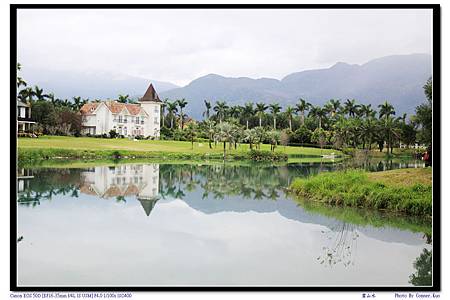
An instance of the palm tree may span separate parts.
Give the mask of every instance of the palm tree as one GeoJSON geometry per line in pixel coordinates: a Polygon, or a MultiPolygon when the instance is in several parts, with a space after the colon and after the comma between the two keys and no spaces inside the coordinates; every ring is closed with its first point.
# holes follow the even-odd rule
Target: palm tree
{"type": "Polygon", "coordinates": [[[278,114],[281,110],[281,106],[277,103],[274,103],[269,105],[270,110],[273,117],[274,130],[276,130],[276,118],[278,114]]]}
{"type": "Polygon", "coordinates": [[[332,117],[334,117],[341,108],[340,100],[330,99],[328,103],[330,104],[330,112],[332,117]]]}
{"type": "Polygon", "coordinates": [[[196,123],[194,122],[190,122],[187,127],[187,136],[191,142],[191,150],[193,150],[194,139],[195,139],[198,129],[198,127],[196,123]]]}
{"type": "Polygon", "coordinates": [[[344,110],[350,117],[354,117],[356,114],[360,106],[360,105],[357,104],[355,99],[347,99],[345,103],[344,104],[344,110]]]}
{"type": "Polygon", "coordinates": [[[212,143],[213,137],[215,133],[214,126],[215,125],[213,121],[210,119],[208,119],[204,121],[205,126],[207,129],[208,136],[209,148],[212,149],[212,143]]]}
{"type": "Polygon", "coordinates": [[[204,100],[204,102],[206,109],[202,114],[207,119],[211,118],[210,117],[210,111],[212,107],[211,102],[206,100],[204,100]]]}
{"type": "Polygon", "coordinates": [[[326,117],[326,113],[327,113],[325,109],[323,109],[319,106],[312,106],[312,107],[309,112],[309,115],[314,117],[318,118],[318,127],[321,128],[322,123],[322,119],[326,117]]]}
{"type": "Polygon", "coordinates": [[[380,119],[384,116],[386,120],[389,116],[394,115],[395,115],[395,111],[393,106],[389,103],[386,101],[382,104],[378,105],[379,109],[379,117],[380,119]]]}
{"type": "Polygon", "coordinates": [[[242,107],[241,113],[246,122],[246,129],[249,129],[249,120],[253,115],[254,114],[253,103],[249,102],[242,107]]]}
{"type": "Polygon", "coordinates": [[[48,97],[48,95],[43,93],[43,89],[42,89],[37,86],[35,86],[34,89],[34,95],[36,96],[37,100],[37,101],[41,101],[46,100],[44,99],[48,97]]]}
{"type": "Polygon", "coordinates": [[[187,102],[184,97],[181,99],[177,100],[177,103],[180,109],[181,128],[182,129],[184,129],[184,119],[183,108],[185,108],[188,103],[187,102]]]}
{"type": "Polygon", "coordinates": [[[176,101],[174,102],[169,102],[167,103],[168,115],[169,113],[171,117],[170,122],[170,128],[173,129],[173,127],[174,119],[178,110],[177,107],[178,107],[178,103],[176,101]]]}
{"type": "Polygon", "coordinates": [[[222,122],[226,115],[227,111],[229,107],[227,105],[225,101],[217,101],[216,105],[214,107],[214,111],[215,111],[217,116],[219,119],[219,123],[223,123],[222,122]]]}
{"type": "Polygon", "coordinates": [[[169,100],[170,99],[166,98],[162,101],[161,108],[162,125],[164,128],[165,126],[165,111],[168,104],[169,100]]]}
{"type": "Polygon", "coordinates": [[[291,132],[292,130],[292,124],[293,114],[295,113],[295,109],[291,106],[287,106],[286,109],[285,113],[286,113],[289,123],[289,128],[291,132]]]}
{"type": "Polygon", "coordinates": [[[248,142],[249,144],[250,149],[253,149],[253,145],[258,139],[257,133],[255,129],[246,129],[244,132],[244,140],[248,142]]]}
{"type": "Polygon", "coordinates": [[[234,130],[232,125],[230,123],[225,122],[218,124],[216,127],[216,137],[219,141],[223,142],[223,158],[226,159],[226,142],[231,142],[233,138],[233,134],[234,130]]]}
{"type": "Polygon", "coordinates": [[[239,105],[235,106],[230,106],[229,110],[228,111],[230,117],[234,118],[238,118],[242,109],[239,105]]]}
{"type": "Polygon", "coordinates": [[[371,109],[371,104],[366,105],[362,104],[360,106],[360,111],[359,109],[360,114],[366,118],[373,116],[374,112],[372,108],[371,109]]]}
{"type": "Polygon", "coordinates": [[[118,102],[121,103],[127,103],[129,99],[129,95],[127,94],[128,95],[123,95],[119,94],[118,98],[118,102]]]}
{"type": "Polygon", "coordinates": [[[35,91],[30,87],[26,87],[28,88],[23,89],[20,91],[19,92],[18,98],[22,100],[24,102],[33,102],[33,98],[35,95],[35,91]]]}
{"type": "Polygon", "coordinates": [[[396,120],[396,121],[400,122],[400,121],[404,124],[406,124],[406,121],[407,113],[403,113],[403,115],[398,117],[396,120]]]}
{"type": "Polygon", "coordinates": [[[299,103],[296,104],[296,111],[301,113],[301,120],[303,126],[304,124],[304,119],[305,111],[306,111],[312,106],[311,103],[306,102],[304,99],[299,99],[299,103]]]}
{"type": "Polygon", "coordinates": [[[256,105],[256,109],[255,109],[257,116],[258,114],[259,120],[259,127],[263,126],[262,125],[262,118],[264,115],[266,109],[267,111],[268,106],[264,103],[257,103],[256,105]]]}
{"type": "Polygon", "coordinates": [[[77,111],[81,108],[83,104],[82,103],[81,97],[77,96],[78,97],[73,97],[73,103],[74,101],[72,108],[73,106],[73,109],[77,111]]]}

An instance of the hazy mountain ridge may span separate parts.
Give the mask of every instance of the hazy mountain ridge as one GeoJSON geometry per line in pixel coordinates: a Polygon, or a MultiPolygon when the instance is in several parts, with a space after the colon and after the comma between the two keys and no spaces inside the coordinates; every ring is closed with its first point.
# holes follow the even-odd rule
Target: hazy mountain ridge
{"type": "Polygon", "coordinates": [[[425,100],[422,87],[431,75],[431,56],[427,54],[412,54],[410,55],[394,55],[375,59],[361,65],[355,65],[339,62],[329,68],[303,71],[290,74],[280,80],[267,78],[253,79],[245,77],[235,78],[224,77],[216,74],[210,74],[194,80],[185,87],[160,92],[160,97],[172,99],[185,98],[189,103],[186,111],[196,118],[200,118],[203,107],[203,100],[207,99],[213,101],[224,100],[233,105],[242,104],[248,101],[272,103],[277,102],[285,106],[289,104],[294,105],[300,97],[316,105],[323,104],[331,98],[344,100],[348,98],[354,98],[363,103],[371,103],[373,107],[387,100],[395,106],[398,115],[404,112],[413,113],[416,106],[425,100]]]}
{"type": "Polygon", "coordinates": [[[75,96],[81,96],[82,98],[97,99],[117,99],[119,94],[128,95],[134,98],[142,96],[145,92],[151,82],[158,92],[161,92],[180,87],[172,83],[153,80],[133,76],[103,72],[88,72],[60,71],[35,69],[24,66],[20,73],[27,83],[32,86],[37,85],[44,89],[45,93],[54,93],[56,97],[70,99],[75,96]]]}

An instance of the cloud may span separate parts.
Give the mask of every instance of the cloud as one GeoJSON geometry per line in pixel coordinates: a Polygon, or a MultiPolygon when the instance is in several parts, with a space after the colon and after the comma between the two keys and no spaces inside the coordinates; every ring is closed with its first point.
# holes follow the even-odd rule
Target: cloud
{"type": "Polygon", "coordinates": [[[336,62],[362,63],[377,57],[394,54],[431,53],[432,21],[431,10],[252,10],[155,10],[72,10],[68,9],[52,10],[18,10],[18,60],[26,67],[62,70],[93,71],[105,71],[185,84],[199,76],[211,73],[218,73],[226,76],[271,77],[281,78],[291,72],[320,67],[327,67],[336,62]]]}

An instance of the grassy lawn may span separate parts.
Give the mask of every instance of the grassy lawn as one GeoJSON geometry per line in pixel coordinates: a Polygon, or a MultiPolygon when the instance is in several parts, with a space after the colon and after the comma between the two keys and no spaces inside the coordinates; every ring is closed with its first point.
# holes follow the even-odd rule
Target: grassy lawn
{"type": "Polygon", "coordinates": [[[371,208],[406,213],[413,215],[431,216],[432,208],[432,168],[426,168],[424,169],[401,169],[390,171],[370,173],[359,170],[352,170],[324,173],[308,178],[299,178],[294,181],[290,188],[293,192],[305,199],[334,205],[371,208]]]}
{"type": "MultiPolygon", "coordinates": [[[[194,143],[194,148],[191,150],[191,143],[184,141],[143,140],[135,141],[127,139],[108,139],[84,137],[78,137],[43,136],[38,138],[18,138],[18,147],[22,149],[32,148],[43,149],[59,149],[82,150],[96,151],[97,150],[118,150],[148,152],[181,153],[194,153],[198,154],[217,153],[223,153],[223,143],[219,143],[215,148],[209,149],[208,142],[194,143]]],[[[317,156],[334,153],[338,155],[340,152],[336,150],[311,148],[303,147],[278,146],[276,150],[278,152],[284,153],[290,156],[317,156]]],[[[233,154],[236,153],[246,153],[249,149],[249,144],[240,144],[236,150],[229,150],[227,145],[227,153],[233,154]]],[[[261,145],[261,150],[265,150],[270,151],[270,145],[261,145]]]]}

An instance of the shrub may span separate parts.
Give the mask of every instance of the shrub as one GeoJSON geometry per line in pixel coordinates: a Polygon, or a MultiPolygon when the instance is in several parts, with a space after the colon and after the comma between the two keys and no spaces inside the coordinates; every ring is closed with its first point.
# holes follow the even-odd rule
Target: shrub
{"type": "Polygon", "coordinates": [[[112,138],[116,138],[118,137],[118,133],[114,130],[110,130],[109,133],[109,137],[112,138]]]}

